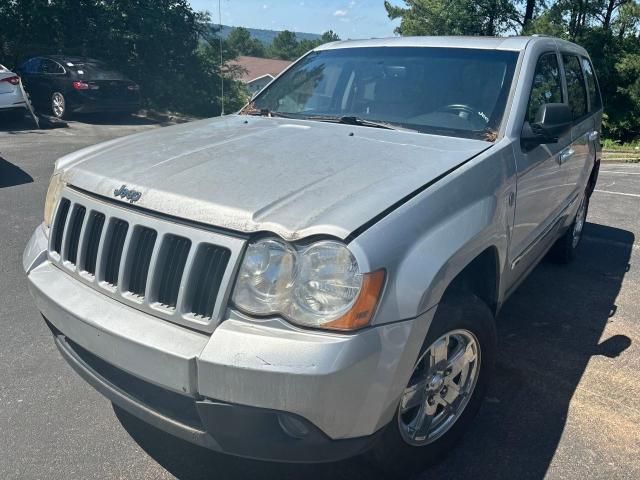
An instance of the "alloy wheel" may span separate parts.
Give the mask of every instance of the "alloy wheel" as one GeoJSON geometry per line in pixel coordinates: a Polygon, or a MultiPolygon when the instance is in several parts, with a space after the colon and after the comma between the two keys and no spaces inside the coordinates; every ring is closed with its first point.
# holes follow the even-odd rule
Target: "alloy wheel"
{"type": "Polygon", "coordinates": [[[66,106],[64,97],[61,93],[57,92],[52,95],[52,111],[56,117],[60,118],[64,115],[66,106]]]}
{"type": "Polygon", "coordinates": [[[586,197],[582,199],[582,200],[577,213],[573,228],[572,237],[572,247],[576,248],[580,241],[582,232],[586,219],[586,197]]]}
{"type": "Polygon", "coordinates": [[[457,329],[443,335],[430,345],[417,362],[410,380],[402,395],[397,415],[400,433],[404,441],[411,445],[420,446],[432,443],[449,431],[466,407],[472,395],[480,373],[481,352],[479,342],[473,333],[467,330],[457,329]]]}

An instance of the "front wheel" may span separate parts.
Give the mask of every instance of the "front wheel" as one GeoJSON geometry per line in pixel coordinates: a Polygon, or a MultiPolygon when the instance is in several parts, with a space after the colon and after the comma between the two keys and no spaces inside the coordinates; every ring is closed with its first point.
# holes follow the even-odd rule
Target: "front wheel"
{"type": "Polygon", "coordinates": [[[386,427],[379,440],[370,453],[378,465],[389,474],[396,477],[413,473],[419,468],[432,463],[443,457],[467,428],[476,415],[485,394],[495,359],[496,343],[496,334],[493,314],[485,303],[472,294],[456,294],[448,296],[440,303],[409,381],[401,396],[394,420],[386,427]]]}
{"type": "Polygon", "coordinates": [[[66,100],[63,94],[59,92],[54,92],[51,97],[51,110],[54,116],[60,119],[64,119],[68,117],[68,112],[67,107],[66,100]]]}

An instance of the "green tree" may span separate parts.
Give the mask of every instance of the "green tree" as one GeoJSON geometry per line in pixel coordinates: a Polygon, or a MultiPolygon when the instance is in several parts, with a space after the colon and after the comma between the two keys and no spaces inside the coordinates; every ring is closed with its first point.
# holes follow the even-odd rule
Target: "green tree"
{"type": "Polygon", "coordinates": [[[287,30],[283,30],[274,39],[269,49],[270,57],[288,60],[292,60],[297,58],[299,45],[295,33],[287,30]]]}
{"type": "Polygon", "coordinates": [[[501,0],[405,0],[405,6],[396,7],[385,0],[385,7],[390,18],[400,18],[400,26],[395,30],[402,35],[493,35],[519,32],[523,34],[546,34],[574,41],[584,46],[589,52],[597,72],[605,109],[604,134],[612,138],[626,140],[640,137],[640,3],[636,0],[519,0],[512,2],[501,0]]]}
{"type": "Polygon", "coordinates": [[[318,41],[320,45],[326,43],[334,42],[340,40],[340,37],[332,30],[328,30],[323,33],[318,41]]]}
{"type": "Polygon", "coordinates": [[[265,57],[265,48],[261,41],[254,39],[246,28],[242,27],[235,27],[230,33],[227,39],[228,44],[230,49],[238,55],[243,55],[261,57],[265,57]]]}
{"type": "Polygon", "coordinates": [[[396,33],[403,35],[497,35],[512,29],[518,17],[517,9],[510,0],[404,0],[406,7],[396,6],[385,0],[384,5],[390,19],[401,19],[400,26],[396,28],[396,33]]]}
{"type": "MultiPolygon", "coordinates": [[[[103,0],[0,0],[0,52],[3,62],[15,66],[28,56],[58,53],[87,56],[97,58],[111,64],[141,85],[141,93],[147,106],[203,115],[214,115],[220,112],[220,84],[221,80],[219,40],[209,29],[207,16],[193,11],[188,0],[115,0],[107,2],[103,0]]],[[[238,94],[232,75],[225,76],[225,102],[232,105],[239,102],[234,96],[238,94]]],[[[226,60],[234,54],[224,45],[223,55],[226,60]]]]}

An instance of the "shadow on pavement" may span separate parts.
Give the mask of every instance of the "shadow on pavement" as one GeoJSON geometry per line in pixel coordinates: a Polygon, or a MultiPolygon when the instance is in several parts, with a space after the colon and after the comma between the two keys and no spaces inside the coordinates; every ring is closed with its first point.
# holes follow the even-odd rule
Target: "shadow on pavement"
{"type": "Polygon", "coordinates": [[[33,178],[23,170],[15,165],[0,157],[0,188],[15,186],[33,182],[33,178]]]}
{"type": "MultiPolygon", "coordinates": [[[[413,478],[418,479],[544,479],[565,427],[569,404],[591,357],[599,354],[614,359],[630,346],[632,340],[621,334],[600,342],[604,328],[616,311],[615,302],[630,260],[635,235],[630,232],[602,225],[587,224],[584,231],[585,239],[580,246],[576,261],[568,268],[543,261],[505,305],[498,319],[499,351],[496,372],[485,402],[471,429],[443,461],[413,478]]],[[[179,479],[213,478],[218,479],[377,479],[382,477],[362,458],[332,464],[310,465],[286,465],[239,459],[217,454],[189,444],[157,430],[116,408],[117,417],[130,435],[148,454],[179,479]]]]}
{"type": "Polygon", "coordinates": [[[154,125],[160,123],[152,119],[144,116],[120,113],[94,113],[90,114],[75,114],[71,116],[70,120],[82,123],[94,125],[116,126],[154,125]]]}
{"type": "Polygon", "coordinates": [[[0,115],[0,132],[5,132],[12,134],[21,132],[37,130],[38,128],[34,120],[25,110],[23,114],[10,112],[11,114],[4,112],[0,115]]]}

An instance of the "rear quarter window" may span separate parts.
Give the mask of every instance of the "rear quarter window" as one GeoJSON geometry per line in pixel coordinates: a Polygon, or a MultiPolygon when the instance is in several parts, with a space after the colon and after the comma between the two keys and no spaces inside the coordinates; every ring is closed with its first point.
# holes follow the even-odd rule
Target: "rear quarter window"
{"type": "Polygon", "coordinates": [[[589,100],[591,111],[595,111],[599,110],[602,106],[602,102],[594,70],[592,65],[590,61],[586,58],[582,57],[581,60],[586,81],[586,85],[589,96],[589,100]]]}

